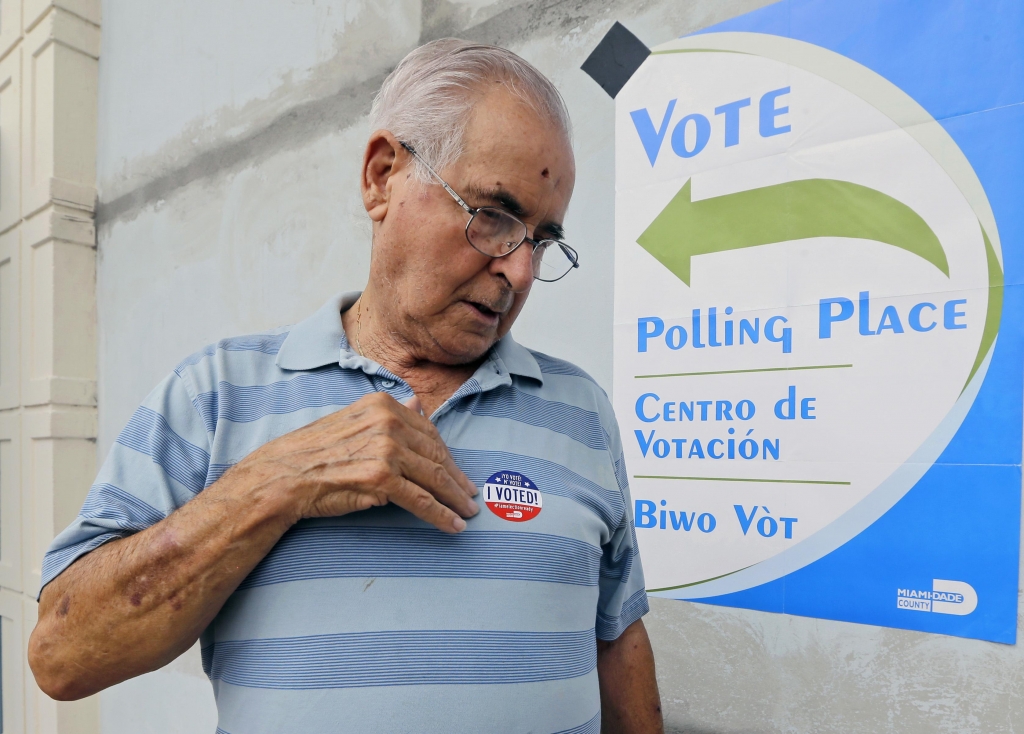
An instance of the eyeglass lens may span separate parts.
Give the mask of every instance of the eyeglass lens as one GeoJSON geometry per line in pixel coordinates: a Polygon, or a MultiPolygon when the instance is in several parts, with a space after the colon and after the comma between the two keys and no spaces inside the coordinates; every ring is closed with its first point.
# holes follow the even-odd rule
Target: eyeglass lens
{"type": "Polygon", "coordinates": [[[549,282],[558,280],[567,274],[575,265],[575,260],[570,258],[569,252],[559,243],[551,240],[544,240],[535,248],[533,256],[533,267],[534,277],[538,280],[549,282]]]}
{"type": "Polygon", "coordinates": [[[505,255],[521,243],[527,235],[527,228],[521,221],[499,209],[485,207],[477,210],[467,228],[467,235],[472,245],[485,254],[497,257],[505,255]]]}
{"type": "MultiPolygon", "coordinates": [[[[467,226],[466,234],[471,245],[484,254],[494,257],[500,257],[506,255],[522,243],[527,235],[527,226],[516,218],[498,208],[484,207],[477,210],[467,226]]],[[[566,251],[554,241],[546,240],[534,248],[533,259],[533,272],[535,278],[545,281],[557,280],[566,274],[573,267],[574,262],[566,251]]]]}

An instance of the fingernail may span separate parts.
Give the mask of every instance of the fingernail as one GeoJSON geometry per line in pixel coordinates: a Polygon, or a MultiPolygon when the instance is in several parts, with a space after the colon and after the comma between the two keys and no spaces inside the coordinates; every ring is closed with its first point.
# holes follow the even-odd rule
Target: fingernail
{"type": "Polygon", "coordinates": [[[470,515],[475,516],[480,510],[479,505],[475,502],[471,501],[469,502],[470,508],[470,515]]]}
{"type": "Polygon", "coordinates": [[[456,532],[462,532],[466,527],[466,522],[460,517],[456,517],[453,522],[453,526],[456,532]]]}
{"type": "Polygon", "coordinates": [[[475,497],[479,494],[479,490],[476,486],[471,484],[470,486],[471,486],[472,491],[470,494],[471,497],[475,497]]]}

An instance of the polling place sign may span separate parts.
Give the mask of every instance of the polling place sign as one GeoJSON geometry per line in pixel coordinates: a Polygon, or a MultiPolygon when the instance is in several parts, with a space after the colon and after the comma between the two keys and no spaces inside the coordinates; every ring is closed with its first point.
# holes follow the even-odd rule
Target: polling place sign
{"type": "Polygon", "coordinates": [[[633,512],[650,595],[1014,643],[1016,629],[1021,500],[1022,374],[1024,303],[1020,292],[1024,153],[1023,15],[943,2],[846,3],[781,2],[718,27],[656,47],[616,95],[615,405],[621,423],[634,502],[633,512]]]}

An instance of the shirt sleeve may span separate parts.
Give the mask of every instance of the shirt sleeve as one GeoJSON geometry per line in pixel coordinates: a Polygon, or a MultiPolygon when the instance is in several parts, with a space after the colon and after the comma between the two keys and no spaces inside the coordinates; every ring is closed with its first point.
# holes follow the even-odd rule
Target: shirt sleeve
{"type": "Polygon", "coordinates": [[[160,521],[204,489],[210,469],[209,435],[183,375],[179,369],[154,389],[135,412],[114,443],[76,519],[54,539],[44,557],[42,567],[42,588],[80,557],[111,540],[125,537],[145,529],[160,521]]]}
{"type": "Polygon", "coordinates": [[[647,613],[649,609],[643,573],[634,526],[633,511],[619,430],[609,405],[607,405],[606,433],[608,437],[609,457],[624,505],[624,511],[620,522],[612,531],[609,541],[604,545],[600,569],[598,609],[595,628],[597,638],[608,641],[616,639],[626,628],[647,613]]]}

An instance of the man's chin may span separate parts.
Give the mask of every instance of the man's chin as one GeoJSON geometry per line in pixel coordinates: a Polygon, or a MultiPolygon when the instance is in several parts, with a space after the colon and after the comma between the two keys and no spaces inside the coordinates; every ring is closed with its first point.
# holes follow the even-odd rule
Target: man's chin
{"type": "Polygon", "coordinates": [[[449,339],[435,339],[439,353],[434,361],[452,366],[469,364],[481,360],[498,340],[497,334],[492,332],[491,334],[462,334],[455,338],[449,339]]]}

